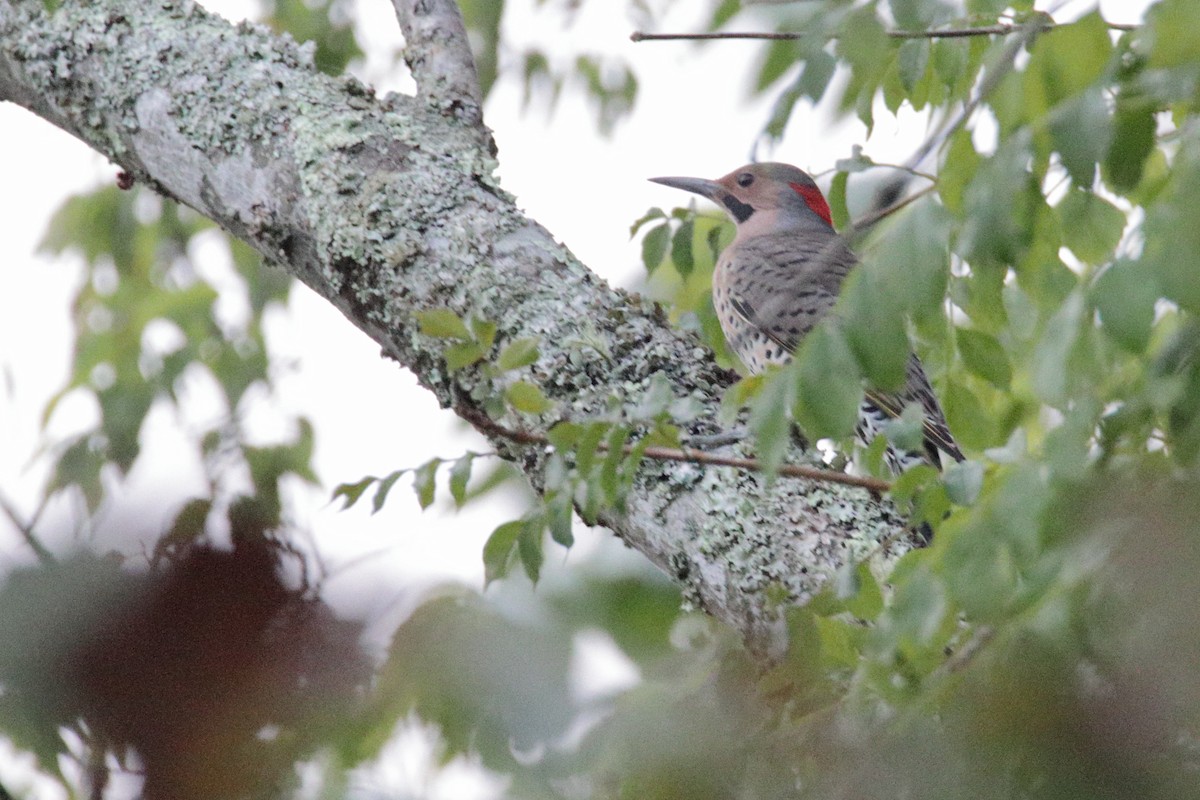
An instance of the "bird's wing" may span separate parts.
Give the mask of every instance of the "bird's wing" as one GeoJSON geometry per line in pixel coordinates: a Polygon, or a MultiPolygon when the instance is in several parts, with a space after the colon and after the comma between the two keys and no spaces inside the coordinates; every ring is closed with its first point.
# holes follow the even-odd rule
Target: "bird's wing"
{"type": "Polygon", "coordinates": [[[957,461],[964,461],[964,456],[952,436],[939,403],[918,357],[914,354],[910,354],[906,368],[906,385],[900,393],[884,393],[869,388],[865,393],[867,400],[889,416],[895,418],[900,416],[905,405],[919,401],[924,412],[923,430],[926,443],[937,448],[957,461]]]}

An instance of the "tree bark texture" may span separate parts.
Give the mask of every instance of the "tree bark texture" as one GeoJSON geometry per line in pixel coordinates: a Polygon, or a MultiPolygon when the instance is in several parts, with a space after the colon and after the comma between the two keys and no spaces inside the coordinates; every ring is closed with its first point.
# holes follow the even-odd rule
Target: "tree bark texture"
{"type": "MultiPolygon", "coordinates": [[[[329,300],[448,407],[475,411],[516,379],[534,382],[557,404],[542,418],[503,419],[505,425],[543,432],[560,419],[582,419],[641,396],[656,373],[702,409],[685,434],[717,433],[717,410],[729,377],[691,336],[670,328],[662,312],[635,296],[609,287],[536,222],[525,217],[494,178],[494,159],[460,19],[452,0],[394,0],[408,42],[407,58],[421,89],[416,97],[391,94],[381,98],[353,77],[332,78],[314,70],[311,48],[250,23],[231,24],[187,0],[68,0],[50,14],[40,0],[0,0],[0,99],[14,102],[76,136],[157,192],[196,209],[329,300]],[[448,341],[421,334],[415,314],[438,307],[494,321],[499,345],[521,336],[540,341],[539,361],[515,373],[490,378],[481,368],[447,371],[442,355],[448,341]]],[[[606,512],[601,522],[680,583],[691,603],[736,627],[758,653],[778,653],[784,644],[780,608],[805,599],[846,563],[868,559],[885,565],[912,545],[892,506],[860,489],[787,478],[768,484],[760,475],[692,464],[645,462],[623,513],[606,512]]],[[[545,448],[496,440],[496,447],[540,485],[545,448]]]]}

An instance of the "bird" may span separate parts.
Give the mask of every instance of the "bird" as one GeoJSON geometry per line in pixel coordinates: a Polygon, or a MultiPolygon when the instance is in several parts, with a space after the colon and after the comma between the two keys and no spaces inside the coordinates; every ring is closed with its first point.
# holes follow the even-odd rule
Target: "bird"
{"type": "MultiPolygon", "coordinates": [[[[729,347],[752,374],[762,373],[768,366],[787,364],[807,333],[831,312],[846,277],[859,262],[844,238],[834,228],[828,203],[811,175],[786,163],[767,162],[747,164],[716,180],[687,177],[656,177],[650,181],[703,196],[720,206],[736,224],[736,236],[718,257],[712,280],[713,305],[729,347]]],[[[957,461],[964,460],[918,357],[909,350],[904,388],[892,393],[868,388],[860,411],[857,437],[868,445],[888,419],[899,417],[907,404],[918,403],[924,415],[922,451],[910,452],[888,447],[885,460],[895,475],[920,462],[942,468],[942,453],[957,461]]]]}

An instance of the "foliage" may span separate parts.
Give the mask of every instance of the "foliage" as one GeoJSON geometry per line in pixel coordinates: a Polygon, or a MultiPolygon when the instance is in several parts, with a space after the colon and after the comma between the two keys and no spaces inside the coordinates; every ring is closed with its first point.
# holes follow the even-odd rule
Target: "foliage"
{"type": "MultiPolygon", "coordinates": [[[[1200,704],[1192,678],[1200,653],[1193,598],[1200,592],[1194,481],[1200,448],[1200,283],[1197,279],[1200,152],[1195,114],[1200,58],[1196,0],[1159,0],[1137,32],[1111,31],[1097,12],[1053,29],[959,38],[895,37],[891,32],[1051,21],[1030,2],[915,0],[748,5],[714,2],[709,26],[804,30],[803,38],[763,45],[752,88],[777,98],[763,132],[781,140],[797,104],[823,102],[867,126],[905,106],[931,114],[921,198],[854,237],[863,260],[831,320],[809,337],[792,367],[739,382],[726,399],[731,418],[745,407],[761,460],[777,465],[793,423],[844,448],[864,386],[895,385],[911,342],[922,355],[968,462],[940,474],[923,467],[897,477],[891,495],[936,530],[930,547],[906,555],[886,577],[853,563],[806,605],[786,610],[790,648],[766,663],[705,617],[679,613],[679,595],[665,580],[576,570],[566,585],[547,585],[546,538],[569,547],[574,513],[589,524],[620,503],[650,444],[674,444],[688,409],[658,387],[596,419],[562,421],[550,428],[538,502],[493,532],[483,551],[491,597],[521,584],[515,565],[541,587],[526,616],[461,588],[435,591],[402,623],[371,673],[352,644],[358,628],[330,618],[313,584],[281,577],[298,568],[281,481],[312,481],[313,429],[299,418],[288,441],[254,443],[243,421],[250,404],[269,398],[274,370],[262,334],[262,314],[286,298],[288,283],[235,243],[220,296],[238,295],[247,311],[233,319],[219,312],[216,284],[192,257],[208,223],[146,195],[105,190],[67,203],[45,238],[48,250],[81,252],[87,271],[73,307],[78,331],[71,377],[46,414],[70,393],[96,404],[95,427],[47,447],[55,465],[44,495],[75,494],[93,516],[141,456],[141,431],[153,407],[183,411],[192,380],[216,386],[223,413],[187,429],[208,493],[172,500],[182,508],[143,568],[84,554],[12,573],[0,591],[0,731],[70,785],[63,762],[110,754],[124,766],[136,749],[150,785],[178,759],[177,728],[147,730],[138,710],[221,691],[248,716],[207,729],[229,740],[191,751],[195,765],[253,766],[218,794],[288,795],[298,760],[318,764],[328,795],[348,793],[346,772],[378,757],[396,730],[414,718],[435,726],[442,760],[471,755],[521,797],[1162,797],[1193,797],[1200,704]],[[162,661],[180,641],[213,629],[208,616],[163,645],[162,607],[202,583],[206,603],[269,594],[220,660],[187,642],[184,663],[162,661]],[[598,631],[637,667],[636,687],[587,700],[571,690],[573,642],[598,631]],[[156,675],[166,668],[212,680],[172,685],[156,675]],[[236,532],[228,554],[208,544],[218,529],[236,532]],[[79,661],[107,665],[88,682],[79,661]]],[[[707,291],[715,261],[732,232],[721,216],[694,208],[650,211],[633,225],[654,294],[725,363],[731,363],[707,291]]],[[[506,49],[502,3],[464,2],[486,89],[506,74],[555,98],[575,78],[596,101],[602,128],[634,103],[637,76],[588,54],[554,67],[543,52],[506,49]]],[[[539,357],[536,340],[497,341],[495,324],[439,311],[422,317],[422,334],[441,343],[448,370],[485,369],[507,389],[480,402],[490,419],[512,425],[554,414],[554,401],[523,375],[539,357]]],[[[471,480],[481,454],[471,452],[339,486],[347,507],[371,492],[376,511],[407,473],[422,508],[432,504],[443,466],[454,504],[466,504],[495,482],[471,480]]],[[[277,3],[267,14],[278,27],[317,41],[321,67],[335,73],[359,52],[334,4],[277,3]]],[[[861,141],[837,165],[828,193],[836,220],[845,229],[855,191],[882,172],[861,141]]],[[[209,724],[182,711],[167,721],[209,724]]],[[[857,454],[869,470],[877,447],[857,454]]],[[[903,419],[886,435],[907,436],[903,419]]]]}

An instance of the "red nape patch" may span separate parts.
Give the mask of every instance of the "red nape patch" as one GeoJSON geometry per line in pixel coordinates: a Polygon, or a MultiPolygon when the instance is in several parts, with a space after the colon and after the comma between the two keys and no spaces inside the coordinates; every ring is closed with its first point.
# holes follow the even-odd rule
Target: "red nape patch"
{"type": "Polygon", "coordinates": [[[832,227],[831,211],[827,202],[818,188],[797,183],[789,183],[788,185],[803,198],[808,207],[832,227]]]}

